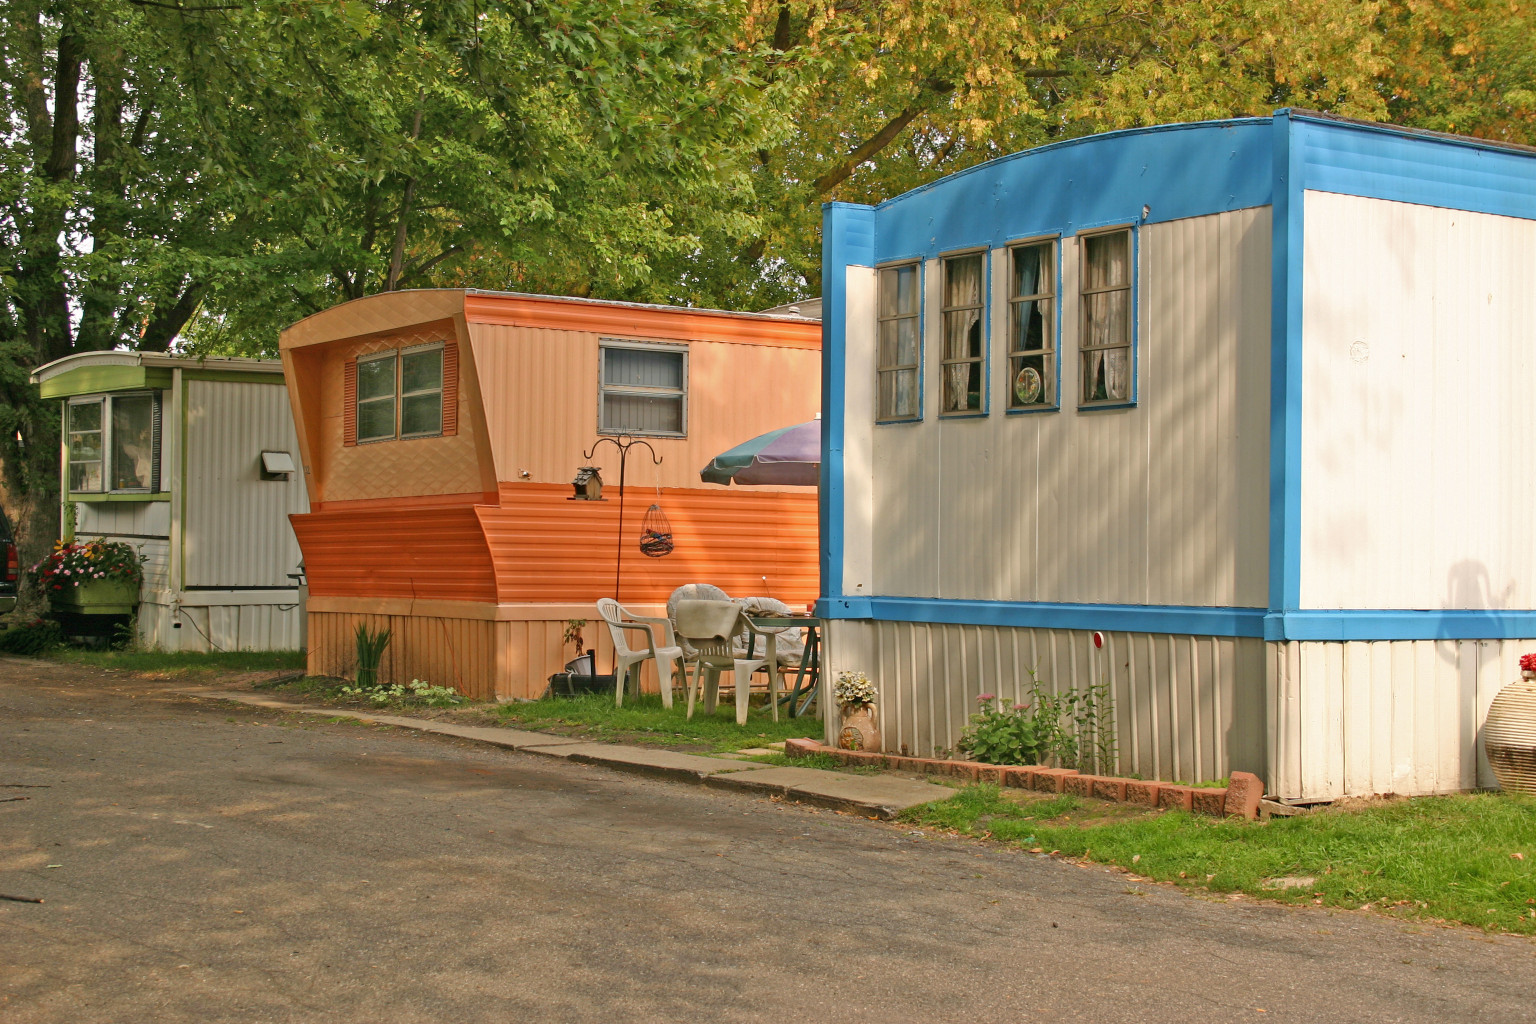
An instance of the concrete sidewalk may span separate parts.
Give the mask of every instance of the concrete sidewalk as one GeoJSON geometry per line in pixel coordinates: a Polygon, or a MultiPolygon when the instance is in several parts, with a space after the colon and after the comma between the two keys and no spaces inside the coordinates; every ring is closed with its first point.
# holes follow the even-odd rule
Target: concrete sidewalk
{"type": "Polygon", "coordinates": [[[602,766],[625,772],[781,797],[823,807],[889,820],[909,807],[952,797],[955,791],[944,786],[886,776],[860,775],[799,767],[771,766],[737,760],[599,742],[515,729],[467,726],[395,715],[313,706],[250,693],[202,688],[187,688],[174,691],[199,698],[231,701],[251,706],[332,718],[344,718],[475,741],[528,753],[602,766]]]}

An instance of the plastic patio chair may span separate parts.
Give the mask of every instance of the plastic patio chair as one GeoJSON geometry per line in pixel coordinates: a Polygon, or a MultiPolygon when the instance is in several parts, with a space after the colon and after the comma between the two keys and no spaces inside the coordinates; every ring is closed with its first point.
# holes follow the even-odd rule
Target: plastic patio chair
{"type": "Polygon", "coordinates": [[[683,651],[676,643],[668,618],[637,615],[624,608],[614,599],[604,598],[597,601],[597,610],[609,630],[615,653],[615,705],[621,707],[630,669],[636,668],[636,687],[638,692],[638,668],[645,660],[654,659],[657,667],[663,706],[670,709],[672,705],[672,688],[675,677],[681,675],[685,690],[688,685],[683,651]],[[628,632],[644,632],[646,645],[644,650],[630,646],[628,632]],[[657,644],[656,631],[661,630],[665,644],[657,644]]]}
{"type": "Polygon", "coordinates": [[[706,714],[713,713],[718,701],[719,675],[726,667],[732,670],[735,689],[736,716],[738,725],[745,725],[751,677],[756,671],[767,668],[769,682],[769,702],[775,722],[778,717],[779,678],[776,659],[771,656],[743,658],[735,645],[736,636],[744,631],[751,635],[771,636],[754,628],[740,604],[729,600],[682,599],[677,602],[675,608],[678,643],[694,650],[692,680],[688,688],[687,717],[691,719],[695,703],[702,687],[706,714]]]}

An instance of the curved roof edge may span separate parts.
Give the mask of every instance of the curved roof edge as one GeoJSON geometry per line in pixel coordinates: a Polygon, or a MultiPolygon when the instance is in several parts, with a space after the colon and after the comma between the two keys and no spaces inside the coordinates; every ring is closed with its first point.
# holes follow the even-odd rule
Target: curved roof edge
{"type": "Polygon", "coordinates": [[[215,357],[177,356],[164,353],[123,350],[105,350],[71,354],[40,366],[31,372],[30,382],[37,384],[76,369],[97,366],[118,366],[256,373],[261,374],[281,374],[283,370],[280,360],[249,357],[215,357]]]}

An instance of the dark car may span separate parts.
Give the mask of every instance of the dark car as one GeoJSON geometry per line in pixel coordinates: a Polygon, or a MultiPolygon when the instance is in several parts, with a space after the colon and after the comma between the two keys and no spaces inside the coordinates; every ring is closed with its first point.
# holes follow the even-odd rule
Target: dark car
{"type": "Polygon", "coordinates": [[[20,577],[19,555],[8,519],[0,508],[0,614],[7,614],[16,607],[20,577]]]}

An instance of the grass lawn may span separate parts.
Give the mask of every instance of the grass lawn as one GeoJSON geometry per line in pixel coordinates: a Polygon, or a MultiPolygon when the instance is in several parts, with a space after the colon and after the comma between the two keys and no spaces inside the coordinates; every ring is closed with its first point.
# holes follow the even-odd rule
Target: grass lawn
{"type": "Polygon", "coordinates": [[[675,700],[672,710],[663,709],[659,695],[627,699],[623,707],[615,708],[612,695],[594,695],[499,705],[491,712],[500,725],[612,741],[658,745],[694,750],[727,751],[798,737],[821,737],[823,729],[821,720],[814,718],[789,718],[783,711],[776,723],[763,708],[752,707],[745,727],[736,725],[734,703],[721,702],[714,715],[705,715],[697,705],[692,720],[686,718],[685,700],[675,700]]]}
{"type": "Polygon", "coordinates": [[[1144,810],[1064,796],[1052,797],[978,785],[966,787],[952,800],[911,809],[903,820],[961,833],[1120,866],[1140,877],[1285,902],[1374,909],[1408,917],[1455,921],[1497,931],[1536,934],[1536,799],[1500,792],[1378,801],[1319,810],[1307,815],[1256,822],[1144,810]]]}
{"type": "Polygon", "coordinates": [[[256,671],[285,670],[302,671],[305,666],[305,654],[301,651],[170,652],[147,650],[96,650],[61,646],[42,655],[50,660],[98,668],[114,669],[162,678],[183,677],[256,671]]]}

